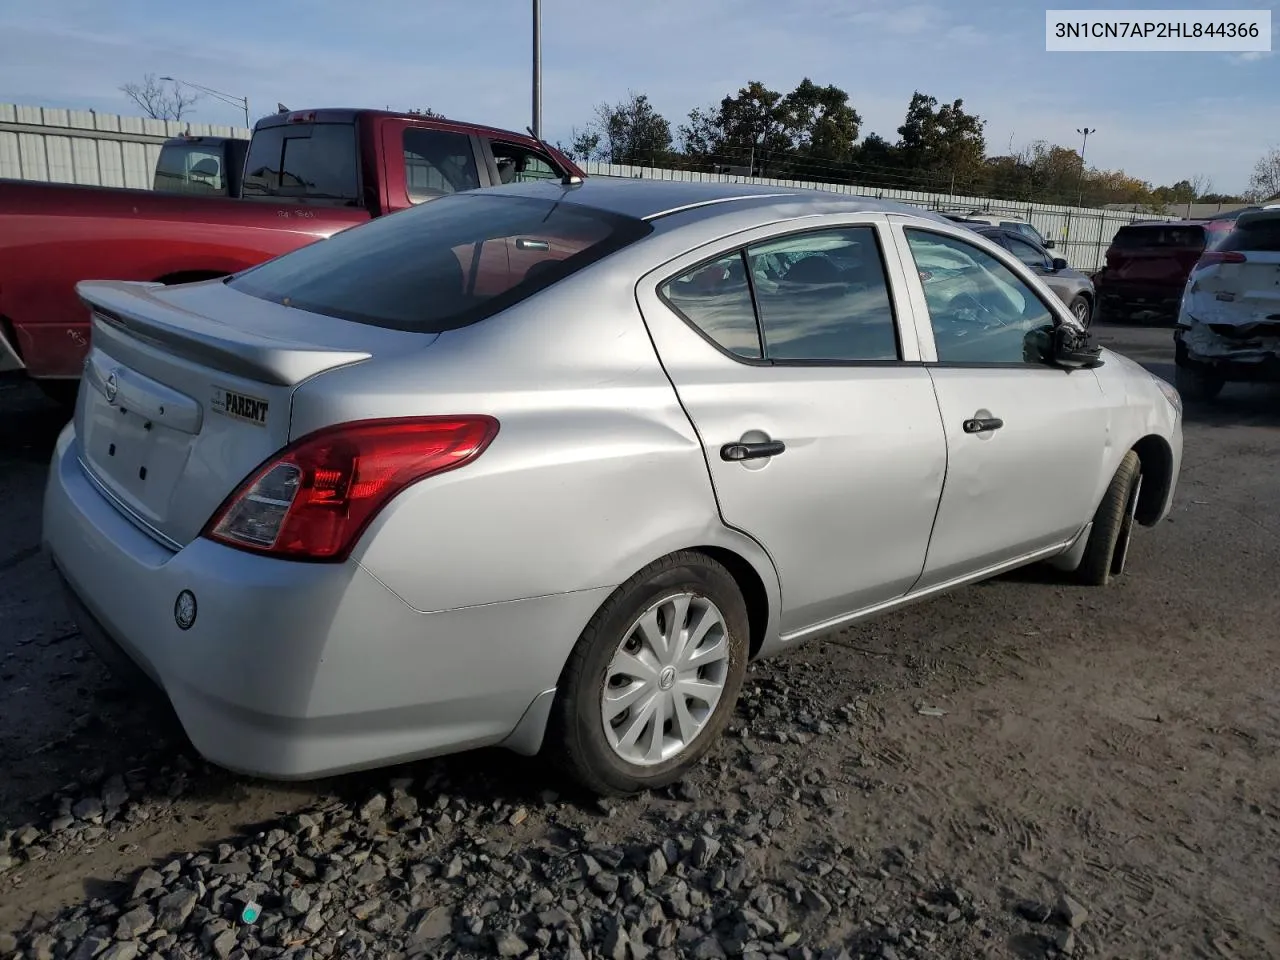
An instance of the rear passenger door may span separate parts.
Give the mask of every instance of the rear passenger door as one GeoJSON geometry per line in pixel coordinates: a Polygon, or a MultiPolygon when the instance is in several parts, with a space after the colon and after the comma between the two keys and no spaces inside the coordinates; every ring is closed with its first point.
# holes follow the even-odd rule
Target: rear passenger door
{"type": "Polygon", "coordinates": [[[659,356],[699,436],[724,522],[754,537],[772,557],[782,586],[781,630],[793,636],[904,595],[921,575],[946,467],[945,439],[929,373],[920,363],[916,333],[902,288],[900,258],[884,237],[884,217],[863,217],[797,233],[761,227],[682,256],[639,282],[636,294],[659,356]]]}

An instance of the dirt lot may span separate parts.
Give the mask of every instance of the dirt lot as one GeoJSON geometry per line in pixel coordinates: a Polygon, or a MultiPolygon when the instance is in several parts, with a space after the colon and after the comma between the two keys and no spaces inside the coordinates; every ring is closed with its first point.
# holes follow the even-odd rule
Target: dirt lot
{"type": "MultiPolygon", "coordinates": [[[[28,386],[0,384],[0,904],[0,955],[100,957],[555,956],[942,957],[1270,957],[1280,955],[1280,595],[1274,588],[1280,561],[1280,390],[1229,387],[1215,407],[1187,410],[1186,455],[1173,517],[1136,539],[1127,576],[1111,589],[1081,589],[1029,570],[819,640],[786,658],[752,668],[732,734],[690,782],[671,792],[604,806],[555,793],[564,785],[537,763],[493,751],[306,785],[270,786],[208,768],[193,755],[167,710],[117,686],[87,651],[60,607],[52,576],[37,550],[41,484],[59,416],[28,386]],[[246,901],[262,905],[255,925],[238,919],[246,901]]],[[[1104,326],[1103,341],[1170,376],[1169,331],[1104,326]]]]}

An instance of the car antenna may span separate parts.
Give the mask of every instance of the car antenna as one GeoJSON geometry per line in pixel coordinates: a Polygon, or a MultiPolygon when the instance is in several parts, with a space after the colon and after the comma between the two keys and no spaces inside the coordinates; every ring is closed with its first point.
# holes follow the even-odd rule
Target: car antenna
{"type": "MultiPolygon", "coordinates": [[[[544,140],[536,134],[531,126],[527,126],[526,129],[535,142],[548,154],[554,154],[555,152],[544,140]]],[[[563,186],[573,186],[583,184],[583,178],[574,174],[566,172],[562,177],[560,181],[563,186]]]]}

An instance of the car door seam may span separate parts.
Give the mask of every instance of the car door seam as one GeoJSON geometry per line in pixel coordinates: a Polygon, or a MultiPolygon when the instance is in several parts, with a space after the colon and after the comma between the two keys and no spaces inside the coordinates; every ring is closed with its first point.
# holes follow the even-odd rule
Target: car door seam
{"type": "Polygon", "coordinates": [[[928,377],[938,411],[944,450],[944,467],[942,480],[935,505],[934,517],[932,521],[924,558],[920,572],[906,592],[906,596],[911,594],[919,584],[928,569],[930,555],[933,545],[933,539],[945,494],[949,474],[951,446],[945,418],[936,382],[928,365],[923,366],[928,377]]]}

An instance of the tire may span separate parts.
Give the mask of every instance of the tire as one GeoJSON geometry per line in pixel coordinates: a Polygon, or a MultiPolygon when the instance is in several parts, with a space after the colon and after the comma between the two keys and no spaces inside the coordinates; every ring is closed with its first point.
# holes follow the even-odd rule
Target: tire
{"type": "Polygon", "coordinates": [[[53,379],[41,379],[34,380],[38,387],[45,395],[49,399],[58,405],[69,410],[74,408],[78,396],[79,380],[53,379]]]}
{"type": "Polygon", "coordinates": [[[1225,384],[1225,379],[1218,375],[1208,373],[1197,367],[1186,365],[1176,365],[1175,370],[1175,387],[1186,400],[1211,402],[1220,394],[1225,384]]]}
{"type": "Polygon", "coordinates": [[[1071,312],[1084,329],[1089,329],[1092,319],[1092,309],[1089,301],[1086,297],[1080,296],[1075,296],[1068,306],[1071,312]]]}
{"type": "Polygon", "coordinates": [[[1134,513],[1141,485],[1141,463],[1135,451],[1129,451],[1122,460],[1095,513],[1092,527],[1081,562],[1076,571],[1076,579],[1087,586],[1105,586],[1123,572],[1134,522],[1134,513]]]}
{"type": "Polygon", "coordinates": [[[618,797],[675,783],[704,756],[720,736],[734,710],[747,665],[749,628],[746,606],[735,580],[722,565],[701,554],[684,550],[650,564],[616,589],[585,628],[566,663],[552,713],[546,753],[575,781],[594,794],[618,797]],[[718,624],[706,630],[694,652],[703,651],[702,664],[675,671],[676,656],[666,667],[643,637],[640,621],[649,618],[650,629],[665,635],[683,608],[687,626],[696,627],[704,616],[719,617],[718,624]],[[679,695],[682,679],[703,684],[703,690],[719,686],[719,696],[713,706],[679,695]],[[655,736],[651,705],[660,703],[665,720],[661,737],[655,736]],[[676,716],[676,699],[683,703],[686,730],[676,716]],[[640,673],[625,673],[637,661],[644,665],[645,680],[640,673]],[[615,705],[607,707],[606,690],[614,690],[615,705]],[[626,744],[628,732],[639,732],[634,743],[626,744]],[[614,712],[613,722],[606,721],[606,709],[614,712]]]}

